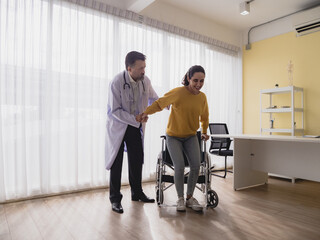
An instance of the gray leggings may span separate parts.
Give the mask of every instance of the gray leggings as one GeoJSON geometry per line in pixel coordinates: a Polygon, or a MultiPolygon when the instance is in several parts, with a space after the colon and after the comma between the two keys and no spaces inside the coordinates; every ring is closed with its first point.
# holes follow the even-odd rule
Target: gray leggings
{"type": "Polygon", "coordinates": [[[187,157],[189,163],[190,171],[188,178],[187,187],[187,194],[192,196],[198,179],[200,166],[200,149],[197,135],[191,136],[192,137],[180,138],[166,135],[167,143],[167,147],[174,165],[174,179],[175,185],[177,192],[179,198],[184,196],[184,174],[185,164],[184,162],[183,151],[187,157]]]}

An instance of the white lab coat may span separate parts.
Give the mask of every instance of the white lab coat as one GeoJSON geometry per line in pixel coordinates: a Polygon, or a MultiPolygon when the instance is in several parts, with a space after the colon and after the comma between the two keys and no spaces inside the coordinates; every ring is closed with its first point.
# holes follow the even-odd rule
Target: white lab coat
{"type": "MultiPolygon", "coordinates": [[[[105,166],[108,171],[110,169],[116,157],[124,137],[127,126],[130,125],[134,127],[139,127],[140,123],[136,121],[135,116],[130,114],[130,106],[132,103],[133,96],[133,92],[131,87],[125,86],[124,73],[126,78],[126,82],[130,84],[129,76],[127,71],[124,71],[115,76],[111,82],[109,86],[108,100],[107,111],[106,134],[105,151],[105,166]]],[[[158,98],[158,96],[152,87],[150,79],[146,76],[144,76],[143,85],[141,80],[139,83],[140,97],[138,104],[139,113],[141,113],[158,98]]],[[[143,124],[142,128],[144,133],[145,128],[145,124],[143,124]]]]}

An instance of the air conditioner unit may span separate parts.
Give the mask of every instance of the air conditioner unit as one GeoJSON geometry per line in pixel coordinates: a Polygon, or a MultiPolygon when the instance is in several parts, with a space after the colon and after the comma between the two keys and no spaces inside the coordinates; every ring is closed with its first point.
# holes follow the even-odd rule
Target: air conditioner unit
{"type": "Polygon", "coordinates": [[[298,13],[297,14],[293,16],[293,21],[294,29],[296,32],[297,36],[300,36],[312,33],[318,31],[320,31],[320,6],[298,13]]]}
{"type": "Polygon", "coordinates": [[[318,31],[320,31],[320,19],[315,20],[310,22],[307,22],[303,24],[297,25],[296,24],[295,29],[297,36],[301,36],[304,35],[318,31]]]}

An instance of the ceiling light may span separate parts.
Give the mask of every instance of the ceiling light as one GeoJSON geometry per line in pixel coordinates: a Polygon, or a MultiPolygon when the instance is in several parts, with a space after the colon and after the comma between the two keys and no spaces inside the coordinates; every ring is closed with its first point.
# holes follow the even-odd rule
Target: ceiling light
{"type": "Polygon", "coordinates": [[[242,15],[246,15],[250,13],[250,1],[246,2],[244,2],[240,3],[240,14],[242,15]]]}

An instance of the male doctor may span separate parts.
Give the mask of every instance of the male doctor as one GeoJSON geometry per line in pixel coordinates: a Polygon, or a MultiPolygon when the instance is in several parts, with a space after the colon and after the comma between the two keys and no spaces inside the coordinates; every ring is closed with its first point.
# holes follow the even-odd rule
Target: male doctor
{"type": "Polygon", "coordinates": [[[121,204],[122,196],[120,191],[121,185],[121,177],[124,148],[127,152],[129,172],[129,181],[131,189],[131,197],[132,201],[140,201],[148,203],[154,202],[154,199],[150,199],[144,194],[141,183],[142,179],[142,168],[144,155],[143,148],[143,134],[145,127],[145,123],[148,119],[140,119],[140,114],[159,97],[153,89],[149,78],[145,75],[146,59],[145,55],[139,52],[133,51],[128,53],[125,59],[126,70],[116,75],[110,84],[108,97],[106,135],[105,157],[106,169],[110,171],[110,194],[109,198],[112,205],[112,210],[118,213],[123,213],[123,209],[121,204]]]}

